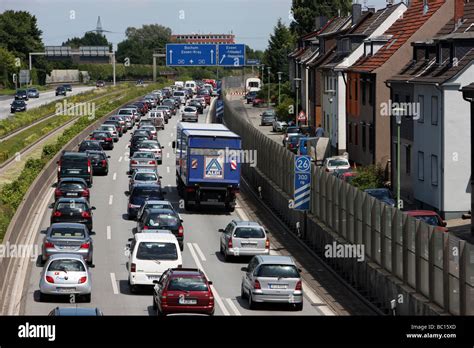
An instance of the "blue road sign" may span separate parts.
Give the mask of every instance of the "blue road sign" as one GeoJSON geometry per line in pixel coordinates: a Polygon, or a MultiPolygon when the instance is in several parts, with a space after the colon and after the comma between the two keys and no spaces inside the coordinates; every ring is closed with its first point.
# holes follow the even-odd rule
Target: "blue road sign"
{"type": "Polygon", "coordinates": [[[240,67],[245,65],[245,44],[218,44],[218,66],[236,66],[240,67]]]}
{"type": "Polygon", "coordinates": [[[216,102],[216,116],[217,120],[221,121],[223,119],[224,113],[224,104],[223,100],[219,99],[216,102]]]}
{"type": "Polygon", "coordinates": [[[248,66],[257,66],[261,64],[261,61],[258,59],[247,59],[246,64],[248,66]]]}
{"type": "Polygon", "coordinates": [[[296,156],[295,159],[294,191],[294,204],[293,208],[296,210],[309,210],[310,206],[311,194],[311,160],[310,156],[296,156]]]}
{"type": "Polygon", "coordinates": [[[216,46],[215,44],[166,44],[166,66],[215,66],[217,57],[216,46]]]}

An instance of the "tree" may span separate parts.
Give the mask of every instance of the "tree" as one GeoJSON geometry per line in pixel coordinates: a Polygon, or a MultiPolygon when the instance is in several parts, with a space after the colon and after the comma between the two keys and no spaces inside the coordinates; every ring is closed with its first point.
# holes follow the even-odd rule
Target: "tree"
{"type": "MultiPolygon", "coordinates": [[[[263,62],[265,65],[265,69],[270,66],[271,77],[271,81],[277,81],[277,72],[283,72],[283,79],[288,76],[288,72],[289,68],[288,63],[288,55],[293,49],[295,41],[294,37],[290,31],[282,22],[281,17],[274,28],[274,32],[270,37],[268,47],[264,53],[263,62]]],[[[265,72],[265,76],[267,76],[267,72],[265,72]]]]}
{"type": "Polygon", "coordinates": [[[347,14],[350,11],[352,0],[292,0],[292,8],[291,8],[294,19],[290,26],[291,31],[298,36],[302,36],[315,30],[315,18],[319,16],[325,16],[329,18],[337,16],[339,12],[343,15],[347,14]]]}
{"type": "Polygon", "coordinates": [[[0,69],[1,83],[5,86],[12,86],[13,84],[11,77],[10,79],[12,73],[13,74],[16,70],[15,65],[15,56],[5,48],[1,47],[0,48],[0,69]]]}
{"type": "Polygon", "coordinates": [[[247,45],[245,45],[246,57],[246,59],[257,59],[261,61],[263,59],[264,53],[263,51],[259,50],[254,50],[247,45]]]}
{"type": "Polygon", "coordinates": [[[130,27],[126,29],[126,39],[118,44],[117,55],[117,60],[122,62],[125,58],[129,58],[132,64],[152,64],[152,54],[159,49],[164,49],[166,44],[170,41],[172,32],[170,28],[157,24],[152,24],[150,25],[144,25],[140,28],[130,27]]]}
{"type": "Polygon", "coordinates": [[[112,45],[107,41],[107,38],[103,35],[98,33],[92,32],[86,32],[82,38],[76,37],[69,39],[61,45],[64,46],[69,46],[75,48],[77,48],[81,46],[108,46],[112,45]]]}

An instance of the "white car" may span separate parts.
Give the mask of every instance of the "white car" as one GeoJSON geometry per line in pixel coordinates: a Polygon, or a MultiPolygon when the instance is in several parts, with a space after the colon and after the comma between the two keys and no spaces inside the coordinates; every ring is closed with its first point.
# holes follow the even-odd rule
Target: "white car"
{"type": "Polygon", "coordinates": [[[197,85],[195,81],[186,81],[185,86],[186,89],[191,88],[193,91],[193,93],[197,93],[197,85]]]}
{"type": "Polygon", "coordinates": [[[179,98],[181,104],[184,105],[185,105],[187,99],[186,97],[186,93],[183,91],[176,91],[173,93],[173,97],[179,98]]]}
{"type": "Polygon", "coordinates": [[[188,106],[186,106],[183,111],[181,115],[182,118],[181,121],[187,121],[198,122],[198,112],[196,107],[188,106]]]}
{"type": "Polygon", "coordinates": [[[153,286],[153,280],[159,280],[164,271],[170,268],[182,268],[182,257],[179,245],[177,239],[173,234],[165,233],[138,233],[129,241],[132,242],[128,245],[129,255],[129,260],[128,264],[129,278],[128,280],[131,292],[136,292],[137,286],[144,285],[153,286]]]}
{"type": "Polygon", "coordinates": [[[349,161],[346,157],[338,156],[334,156],[336,157],[330,157],[325,159],[323,166],[326,172],[332,172],[338,169],[350,169],[351,167],[349,161]]]}
{"type": "Polygon", "coordinates": [[[286,121],[282,121],[277,119],[275,119],[272,124],[272,128],[273,132],[282,132],[286,129],[288,125],[286,121]]]}

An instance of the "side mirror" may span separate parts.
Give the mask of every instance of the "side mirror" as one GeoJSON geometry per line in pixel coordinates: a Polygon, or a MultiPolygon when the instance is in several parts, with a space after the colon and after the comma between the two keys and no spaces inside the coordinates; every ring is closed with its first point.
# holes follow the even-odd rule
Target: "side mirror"
{"type": "Polygon", "coordinates": [[[224,229],[220,228],[222,229],[218,229],[218,232],[224,232],[224,229]]]}
{"type": "Polygon", "coordinates": [[[133,241],[133,238],[129,238],[128,241],[131,242],[133,241]]]}
{"type": "Polygon", "coordinates": [[[301,273],[303,271],[299,268],[298,267],[298,272],[301,273]]]}
{"type": "Polygon", "coordinates": [[[48,207],[49,209],[53,209],[54,207],[54,203],[51,203],[48,207]]]}
{"type": "Polygon", "coordinates": [[[447,222],[443,220],[442,225],[444,227],[448,226],[447,225],[447,222]]]}
{"type": "Polygon", "coordinates": [[[241,267],[241,271],[246,272],[248,272],[248,267],[241,267]]]}
{"type": "Polygon", "coordinates": [[[180,222],[184,222],[184,220],[182,219],[180,219],[180,222]]]}
{"type": "Polygon", "coordinates": [[[164,149],[164,146],[161,146],[161,149],[164,149]]]}
{"type": "Polygon", "coordinates": [[[87,267],[91,268],[95,268],[95,266],[96,265],[92,264],[87,267]]]}
{"type": "Polygon", "coordinates": [[[126,196],[130,196],[130,191],[126,191],[124,192],[126,196]]]}
{"type": "Polygon", "coordinates": [[[58,185],[58,183],[53,183],[51,187],[57,187],[58,185]]]}
{"type": "Polygon", "coordinates": [[[46,234],[47,230],[42,230],[41,229],[40,234],[46,234]]]}
{"type": "Polygon", "coordinates": [[[109,156],[108,154],[107,158],[111,158],[110,154],[109,156]]]}
{"type": "Polygon", "coordinates": [[[92,205],[91,210],[96,210],[96,208],[97,207],[93,206],[92,205]]]}
{"type": "Polygon", "coordinates": [[[159,179],[162,179],[164,177],[160,176],[159,175],[159,179]]]}
{"type": "Polygon", "coordinates": [[[208,281],[208,284],[211,285],[214,283],[212,281],[208,281]]]}
{"type": "Polygon", "coordinates": [[[153,284],[159,284],[159,281],[157,280],[153,280],[153,284]]]}
{"type": "Polygon", "coordinates": [[[175,149],[176,147],[176,143],[174,140],[172,143],[172,148],[175,149]]]}
{"type": "Polygon", "coordinates": [[[90,230],[89,235],[96,235],[96,232],[95,231],[91,231],[90,230]]]}

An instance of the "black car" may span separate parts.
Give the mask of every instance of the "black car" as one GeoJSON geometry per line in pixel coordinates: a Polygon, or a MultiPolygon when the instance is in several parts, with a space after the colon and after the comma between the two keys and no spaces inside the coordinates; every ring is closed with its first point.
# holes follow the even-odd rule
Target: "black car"
{"type": "Polygon", "coordinates": [[[150,136],[143,134],[137,134],[139,135],[135,135],[131,138],[130,149],[130,157],[133,156],[134,152],[137,151],[141,142],[147,140],[151,140],[150,137],[150,136]]]}
{"type": "Polygon", "coordinates": [[[176,115],[177,110],[176,101],[175,99],[166,99],[162,102],[162,106],[169,106],[170,110],[172,115],[176,115]]]}
{"type": "Polygon", "coordinates": [[[69,84],[64,84],[63,87],[64,87],[66,91],[72,91],[72,86],[69,84]]]}
{"type": "Polygon", "coordinates": [[[71,177],[84,179],[87,183],[89,187],[92,186],[93,181],[92,172],[92,168],[90,159],[86,153],[76,152],[68,152],[64,151],[61,156],[61,157],[57,163],[58,165],[58,169],[57,176],[58,182],[62,179],[71,177]]]}
{"type": "Polygon", "coordinates": [[[80,223],[85,225],[91,232],[93,228],[92,215],[92,211],[96,209],[94,206],[90,206],[89,202],[84,198],[60,198],[54,203],[49,206],[52,211],[50,222],[51,224],[56,223],[80,223]]]}
{"type": "Polygon", "coordinates": [[[63,86],[59,86],[56,88],[55,95],[57,96],[61,95],[66,96],[66,92],[67,92],[65,88],[63,86]]]}
{"type": "Polygon", "coordinates": [[[197,109],[199,114],[203,114],[203,107],[201,103],[197,100],[193,100],[195,99],[189,101],[188,106],[192,106],[196,108],[197,109]]]}
{"type": "Polygon", "coordinates": [[[253,91],[252,92],[248,92],[246,96],[246,103],[248,104],[253,103],[253,102],[257,95],[257,92],[253,91]]]}
{"type": "Polygon", "coordinates": [[[85,152],[89,150],[91,150],[102,151],[102,147],[99,141],[95,140],[84,140],[77,146],[79,147],[78,152],[85,152]]]}
{"type": "Polygon", "coordinates": [[[136,102],[131,104],[138,107],[138,109],[139,113],[143,116],[145,116],[147,111],[147,108],[144,102],[136,102]]]}
{"type": "Polygon", "coordinates": [[[105,149],[112,150],[114,147],[114,143],[113,138],[111,133],[104,131],[94,131],[90,136],[90,140],[94,140],[99,142],[103,149],[105,149]]]}
{"type": "Polygon", "coordinates": [[[102,150],[98,151],[92,150],[85,151],[89,156],[90,157],[94,175],[98,174],[107,175],[109,167],[108,158],[110,158],[110,156],[106,155],[102,150]]]}
{"type": "Polygon", "coordinates": [[[179,216],[174,210],[168,209],[147,209],[142,215],[140,219],[137,224],[137,232],[142,232],[143,230],[152,229],[168,230],[172,232],[176,237],[180,246],[182,252],[184,245],[184,229],[182,225],[182,221],[179,216]]]}
{"type": "Polygon", "coordinates": [[[89,200],[90,198],[90,193],[87,182],[81,178],[69,177],[71,178],[64,178],[59,181],[52,186],[55,187],[55,200],[63,197],[68,198],[76,198],[83,197],[89,200]]]}
{"type": "Polygon", "coordinates": [[[19,112],[23,112],[26,111],[27,107],[27,104],[22,100],[14,100],[11,105],[11,113],[19,112]]]}
{"type": "Polygon", "coordinates": [[[23,89],[18,89],[20,90],[17,90],[14,96],[15,100],[25,100],[25,101],[29,100],[29,99],[28,95],[27,90],[23,89]]]}
{"type": "Polygon", "coordinates": [[[96,83],[96,87],[103,87],[105,86],[105,82],[101,80],[98,80],[96,83]]]}
{"type": "Polygon", "coordinates": [[[107,124],[114,125],[116,127],[119,137],[122,137],[124,131],[123,127],[124,128],[119,121],[109,120],[107,120],[102,124],[107,125],[107,124]]]}
{"type": "Polygon", "coordinates": [[[136,219],[138,212],[145,200],[149,200],[154,199],[159,200],[163,200],[166,193],[167,192],[163,192],[161,186],[157,184],[137,184],[133,186],[131,193],[128,191],[126,192],[129,197],[127,213],[129,220],[136,219]]]}

